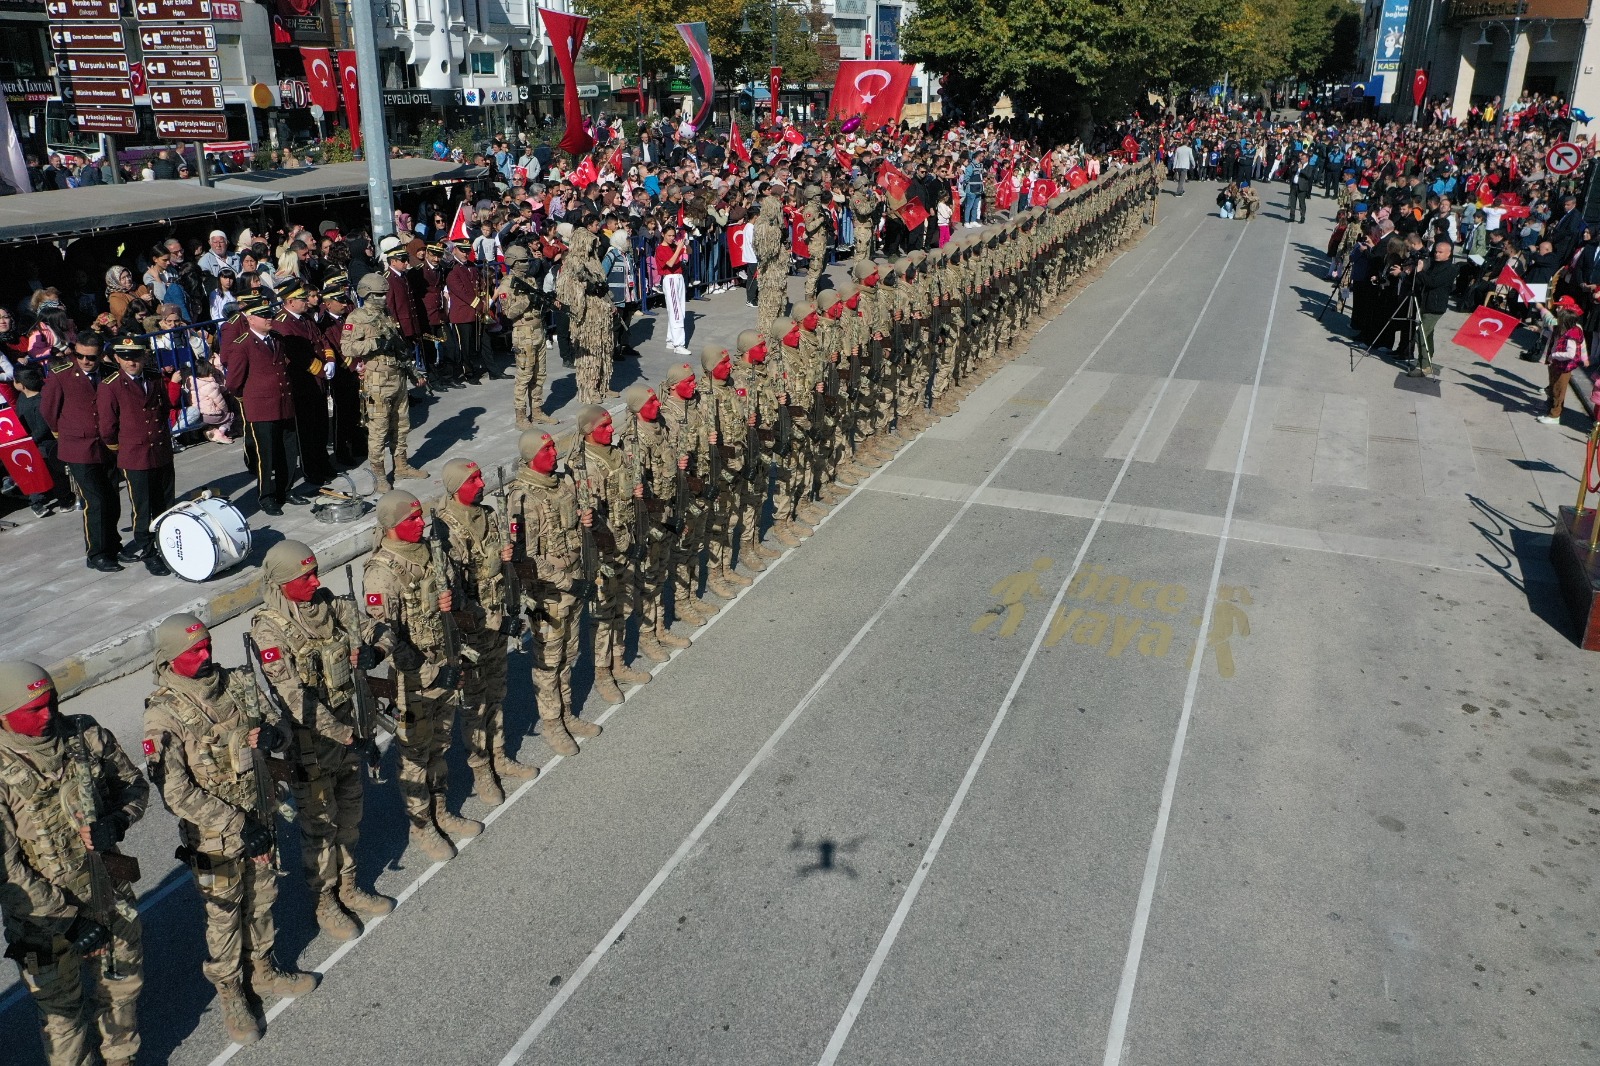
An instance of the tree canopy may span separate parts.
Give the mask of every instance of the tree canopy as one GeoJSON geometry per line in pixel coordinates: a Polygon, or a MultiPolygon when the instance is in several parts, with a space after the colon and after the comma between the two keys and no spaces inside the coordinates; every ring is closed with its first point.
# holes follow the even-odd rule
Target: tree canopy
{"type": "Polygon", "coordinates": [[[1233,82],[1253,89],[1288,78],[1326,81],[1353,58],[1353,31],[1359,26],[1360,6],[1351,0],[1141,0],[923,0],[901,33],[906,56],[945,76],[945,98],[964,112],[985,115],[1003,93],[1019,111],[1080,123],[1094,114],[1116,113],[1143,102],[1146,92],[1209,84],[1230,75],[1233,82]]]}

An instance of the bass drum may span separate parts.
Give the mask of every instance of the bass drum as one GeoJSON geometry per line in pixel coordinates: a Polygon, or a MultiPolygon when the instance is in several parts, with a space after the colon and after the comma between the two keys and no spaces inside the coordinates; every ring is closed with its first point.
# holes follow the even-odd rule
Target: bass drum
{"type": "Polygon", "coordinates": [[[157,518],[154,525],[159,551],[169,568],[180,577],[191,582],[203,582],[236,567],[249,556],[252,540],[250,529],[242,513],[226,500],[219,497],[207,497],[178,504],[157,518]]]}

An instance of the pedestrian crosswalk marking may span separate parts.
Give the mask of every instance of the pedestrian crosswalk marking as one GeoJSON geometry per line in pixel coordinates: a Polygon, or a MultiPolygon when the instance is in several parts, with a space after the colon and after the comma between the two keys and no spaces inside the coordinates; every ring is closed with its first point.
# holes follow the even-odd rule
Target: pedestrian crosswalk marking
{"type": "Polygon", "coordinates": [[[1120,375],[1110,373],[1084,370],[1079,372],[1077,381],[1072,390],[1065,394],[1035,427],[1023,445],[1027,449],[1055,452],[1060,450],[1071,434],[1100,401],[1120,375]]]}
{"type": "Polygon", "coordinates": [[[1151,406],[1155,406],[1155,412],[1133,458],[1135,462],[1155,463],[1197,389],[1199,382],[1192,379],[1173,379],[1161,393],[1161,381],[1155,384],[1105,454],[1105,458],[1120,460],[1126,458],[1151,406]]]}
{"type": "Polygon", "coordinates": [[[1041,367],[1013,363],[999,369],[962,402],[959,411],[928,429],[924,436],[946,440],[967,440],[982,426],[989,422],[994,414],[1041,372],[1041,367]]]}

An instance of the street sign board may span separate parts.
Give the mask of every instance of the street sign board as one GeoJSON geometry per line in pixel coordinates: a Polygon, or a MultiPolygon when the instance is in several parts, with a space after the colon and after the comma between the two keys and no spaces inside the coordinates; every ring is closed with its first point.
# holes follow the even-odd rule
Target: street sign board
{"type": "Polygon", "coordinates": [[[224,102],[221,87],[213,85],[155,85],[150,88],[150,100],[152,109],[166,111],[174,110],[185,111],[223,111],[224,102]]]}
{"type": "Polygon", "coordinates": [[[1560,176],[1572,173],[1578,169],[1583,157],[1582,149],[1578,145],[1567,142],[1561,142],[1554,145],[1548,150],[1545,158],[1546,168],[1550,173],[1560,176]]]}
{"type": "Polygon", "coordinates": [[[126,43],[120,23],[90,23],[63,25],[50,25],[51,46],[54,51],[85,51],[126,53],[126,43]]]}
{"type": "Polygon", "coordinates": [[[221,140],[227,137],[227,121],[224,115],[191,115],[159,114],[155,120],[157,135],[164,140],[189,141],[221,140]]]}
{"type": "Polygon", "coordinates": [[[132,87],[127,80],[114,81],[87,80],[74,77],[65,88],[66,97],[75,108],[132,107],[134,103],[132,87]]]}
{"type": "Polygon", "coordinates": [[[154,55],[145,60],[146,78],[152,83],[174,81],[217,81],[220,75],[219,59],[214,56],[174,56],[154,55]]]}
{"type": "Polygon", "coordinates": [[[156,21],[191,21],[211,19],[211,9],[210,0],[135,0],[135,13],[141,22],[156,21]]]}
{"type": "Polygon", "coordinates": [[[80,132],[135,135],[139,132],[135,111],[130,108],[99,108],[94,110],[76,111],[71,114],[70,119],[73,126],[80,132]]]}
{"type": "Polygon", "coordinates": [[[216,48],[215,34],[212,25],[192,26],[140,26],[140,40],[144,52],[214,52],[216,48]]]}
{"type": "Polygon", "coordinates": [[[59,69],[69,79],[90,78],[125,79],[130,77],[131,73],[126,54],[98,53],[58,53],[56,57],[59,69]]]}
{"type": "Polygon", "coordinates": [[[51,20],[67,20],[116,23],[120,17],[118,0],[47,0],[45,7],[47,17],[51,20]]]}

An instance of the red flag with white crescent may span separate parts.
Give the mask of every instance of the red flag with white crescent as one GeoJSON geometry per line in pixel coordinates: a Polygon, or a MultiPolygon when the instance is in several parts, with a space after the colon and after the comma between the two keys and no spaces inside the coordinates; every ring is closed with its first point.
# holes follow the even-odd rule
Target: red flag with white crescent
{"type": "Polygon", "coordinates": [[[333,66],[333,60],[329,49],[302,47],[300,50],[312,103],[330,113],[338,110],[338,95],[333,66]]]}
{"type": "Polygon", "coordinates": [[[356,53],[352,50],[340,50],[337,57],[338,61],[340,85],[343,91],[344,107],[351,134],[352,148],[359,150],[361,144],[359,108],[360,97],[356,53]]]}
{"type": "Polygon", "coordinates": [[[620,144],[611,155],[606,164],[606,169],[610,169],[616,174],[619,179],[623,177],[624,171],[624,154],[620,144]]]}
{"type": "Polygon", "coordinates": [[[913,64],[872,60],[846,60],[839,63],[828,116],[841,120],[860,115],[866,129],[872,130],[885,126],[892,126],[900,121],[913,70],[913,64]]]}
{"type": "Polygon", "coordinates": [[[1071,189],[1075,190],[1086,184],[1089,179],[1085,170],[1079,166],[1074,166],[1068,170],[1066,177],[1069,185],[1071,189]]]}
{"type": "Polygon", "coordinates": [[[54,480],[36,444],[23,425],[14,408],[0,406],[0,460],[21,493],[32,495],[50,493],[54,488],[54,480]]]}
{"type": "Polygon", "coordinates": [[[586,156],[571,175],[571,181],[580,188],[585,188],[598,180],[598,171],[591,156],[586,156]]]}
{"type": "Polygon", "coordinates": [[[731,151],[741,160],[747,164],[751,161],[751,151],[741,134],[736,122],[731,125],[729,144],[731,151]]]}
{"type": "Polygon", "coordinates": [[[753,246],[753,224],[747,223],[731,226],[726,230],[726,240],[729,256],[732,266],[737,267],[752,265],[757,262],[753,246]]]}
{"type": "Polygon", "coordinates": [[[566,127],[559,147],[573,157],[587,153],[595,142],[582,126],[582,111],[575,68],[575,61],[581,49],[588,21],[587,17],[577,16],[540,7],[538,10],[563,80],[566,127]]]}
{"type": "Polygon", "coordinates": [[[897,213],[908,230],[914,230],[927,221],[929,214],[919,198],[913,197],[902,206],[897,213]]]}
{"type": "Polygon", "coordinates": [[[1467,348],[1486,361],[1491,361],[1519,324],[1519,320],[1513,316],[1495,310],[1485,305],[1476,309],[1463,324],[1452,339],[1455,344],[1467,348]]]}
{"type": "Polygon", "coordinates": [[[449,231],[448,237],[449,241],[471,240],[471,235],[468,230],[467,213],[467,205],[464,199],[457,209],[449,231]]]}
{"type": "Polygon", "coordinates": [[[1509,264],[1503,266],[1502,270],[1495,280],[1495,284],[1507,286],[1517,293],[1524,302],[1534,302],[1534,294],[1527,284],[1509,264]]]}

